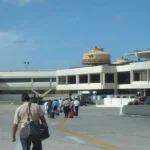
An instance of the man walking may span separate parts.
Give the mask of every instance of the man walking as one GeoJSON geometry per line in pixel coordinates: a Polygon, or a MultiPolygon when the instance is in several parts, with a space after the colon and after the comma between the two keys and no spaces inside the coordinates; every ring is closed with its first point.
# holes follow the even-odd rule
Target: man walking
{"type": "Polygon", "coordinates": [[[69,114],[69,110],[70,104],[69,100],[66,99],[63,104],[64,108],[65,119],[66,118],[68,118],[69,114]]]}
{"type": "MultiPolygon", "coordinates": [[[[33,145],[33,146],[32,150],[42,150],[42,143],[40,139],[33,140],[29,138],[28,139],[24,139],[21,135],[23,135],[23,128],[27,126],[29,122],[28,120],[29,108],[29,97],[27,93],[23,93],[21,98],[23,103],[20,107],[18,107],[15,113],[13,126],[12,141],[13,142],[17,141],[16,140],[16,134],[18,127],[19,123],[21,124],[20,139],[22,145],[22,149],[25,150],[30,150],[31,142],[33,145]]],[[[39,105],[35,103],[32,103],[30,107],[30,119],[33,121],[38,121],[40,120],[43,126],[46,124],[46,119],[45,121],[44,113],[39,105]]]]}
{"type": "Polygon", "coordinates": [[[78,116],[79,107],[80,103],[78,99],[76,97],[76,100],[74,102],[75,112],[75,116],[78,116]]]}
{"type": "Polygon", "coordinates": [[[47,100],[44,104],[45,114],[47,117],[48,115],[48,104],[47,100]]]}

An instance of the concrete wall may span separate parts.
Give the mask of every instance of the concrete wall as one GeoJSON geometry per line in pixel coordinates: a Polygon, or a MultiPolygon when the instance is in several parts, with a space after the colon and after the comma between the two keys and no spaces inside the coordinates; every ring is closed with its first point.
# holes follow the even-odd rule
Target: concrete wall
{"type": "Polygon", "coordinates": [[[104,98],[103,102],[102,100],[96,102],[98,103],[96,103],[97,105],[95,106],[99,107],[101,105],[104,107],[124,107],[122,106],[129,104],[127,103],[133,100],[132,98],[115,98],[107,97],[109,98],[104,98]]]}
{"type": "Polygon", "coordinates": [[[52,77],[56,77],[56,71],[8,71],[2,72],[1,70],[0,74],[0,78],[33,78],[37,77],[35,78],[40,77],[45,78],[52,77]]]}
{"type": "Polygon", "coordinates": [[[104,105],[110,107],[121,107],[128,104],[128,102],[132,101],[132,99],[130,98],[104,98],[104,105]]]}
{"type": "Polygon", "coordinates": [[[48,90],[49,88],[56,89],[56,82],[51,83],[49,82],[39,82],[29,83],[31,82],[27,83],[20,82],[18,83],[0,83],[0,90],[29,90],[33,88],[36,90],[48,90]]]}
{"type": "Polygon", "coordinates": [[[124,106],[122,112],[124,113],[122,114],[131,115],[137,115],[150,116],[150,105],[126,105],[128,106],[124,106]]]}

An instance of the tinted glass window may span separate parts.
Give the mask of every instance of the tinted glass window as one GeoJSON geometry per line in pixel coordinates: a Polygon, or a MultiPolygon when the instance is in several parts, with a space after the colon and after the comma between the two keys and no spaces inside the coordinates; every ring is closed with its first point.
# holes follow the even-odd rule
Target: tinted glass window
{"type": "Polygon", "coordinates": [[[76,76],[68,76],[68,84],[76,84],[76,76]]]}
{"type": "Polygon", "coordinates": [[[31,78],[15,78],[13,79],[0,79],[0,82],[31,82],[31,78]]]}
{"type": "Polygon", "coordinates": [[[56,82],[56,78],[52,78],[52,82],[56,82]]]}
{"type": "Polygon", "coordinates": [[[105,75],[105,83],[114,83],[114,74],[110,73],[106,74],[105,75]]]}
{"type": "Polygon", "coordinates": [[[118,84],[130,84],[130,72],[118,72],[118,84]]]}
{"type": "Polygon", "coordinates": [[[34,78],[34,82],[50,82],[50,78],[34,78]]]}
{"type": "Polygon", "coordinates": [[[84,83],[88,83],[88,75],[79,75],[79,83],[83,83],[84,85],[84,83]]]}
{"type": "Polygon", "coordinates": [[[59,80],[58,83],[59,84],[66,84],[66,76],[61,76],[57,79],[59,80]]]}
{"type": "Polygon", "coordinates": [[[100,74],[90,74],[90,83],[100,83],[100,74]]]}

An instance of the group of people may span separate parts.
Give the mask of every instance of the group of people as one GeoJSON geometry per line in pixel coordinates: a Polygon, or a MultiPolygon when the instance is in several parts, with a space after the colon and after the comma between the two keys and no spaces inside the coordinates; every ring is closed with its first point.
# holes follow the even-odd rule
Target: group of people
{"type": "MultiPolygon", "coordinates": [[[[22,105],[17,108],[15,113],[13,125],[12,139],[12,143],[16,141],[16,133],[18,129],[19,124],[21,124],[20,139],[22,147],[23,150],[30,150],[31,142],[33,145],[33,146],[32,150],[42,150],[42,143],[40,138],[34,139],[33,139],[30,137],[26,139],[25,139],[23,135],[27,133],[24,132],[24,130],[29,123],[30,118],[33,121],[40,121],[42,126],[44,126],[47,124],[46,121],[44,114],[44,113],[39,105],[35,103],[30,104],[30,98],[28,94],[27,93],[23,93],[21,97],[22,103],[22,105]]],[[[74,112],[74,116],[78,116],[78,112],[80,103],[78,99],[73,100],[65,99],[64,100],[60,99],[61,100],[50,100],[44,104],[45,108],[45,113],[49,116],[52,110],[53,111],[57,111],[64,112],[65,116],[65,118],[68,118],[69,116],[69,112],[74,112]]]]}
{"type": "Polygon", "coordinates": [[[73,99],[75,100],[71,99],[72,100],[68,99],[60,99],[58,100],[50,100],[44,103],[45,112],[46,116],[48,116],[49,117],[52,111],[56,112],[57,111],[61,113],[64,112],[65,116],[65,118],[68,118],[69,116],[69,112],[72,112],[70,111],[74,112],[74,115],[77,116],[78,116],[79,107],[80,103],[78,99],[73,99]]]}

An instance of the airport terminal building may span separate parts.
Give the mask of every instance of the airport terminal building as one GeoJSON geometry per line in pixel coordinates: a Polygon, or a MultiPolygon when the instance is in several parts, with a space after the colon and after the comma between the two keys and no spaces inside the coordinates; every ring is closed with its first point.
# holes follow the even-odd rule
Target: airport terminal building
{"type": "Polygon", "coordinates": [[[115,62],[111,64],[110,55],[104,51],[104,49],[99,48],[95,47],[84,54],[82,58],[82,63],[85,65],[80,67],[75,67],[63,70],[49,71],[9,71],[5,72],[1,71],[0,74],[0,98],[1,100],[17,98],[15,97],[20,95],[22,92],[27,91],[29,94],[43,97],[52,98],[58,98],[62,97],[63,98],[68,97],[72,95],[79,95],[83,92],[87,93],[90,95],[94,94],[101,95],[136,94],[138,90],[142,90],[145,95],[150,95],[150,50],[139,51],[135,51],[127,54],[128,55],[135,55],[138,60],[136,61],[128,61],[128,59],[120,58],[115,62]]]}

